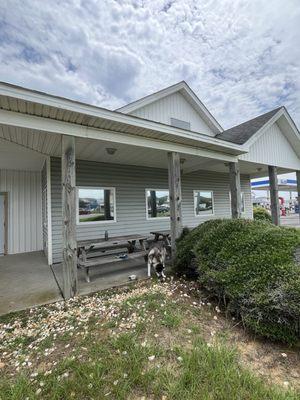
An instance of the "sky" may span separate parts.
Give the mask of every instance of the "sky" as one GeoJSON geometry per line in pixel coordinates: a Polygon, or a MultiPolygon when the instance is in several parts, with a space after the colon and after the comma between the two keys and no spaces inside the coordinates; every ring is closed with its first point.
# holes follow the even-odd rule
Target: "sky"
{"type": "Polygon", "coordinates": [[[113,109],[182,80],[186,81],[225,129],[284,104],[295,121],[300,127],[300,0],[84,0],[0,0],[0,80],[97,105],[113,109]]]}
{"type": "Polygon", "coordinates": [[[113,109],[182,80],[186,80],[223,127],[227,128],[280,105],[286,105],[295,122],[300,126],[300,0],[294,0],[120,0],[42,0],[0,0],[0,80],[113,109]]]}

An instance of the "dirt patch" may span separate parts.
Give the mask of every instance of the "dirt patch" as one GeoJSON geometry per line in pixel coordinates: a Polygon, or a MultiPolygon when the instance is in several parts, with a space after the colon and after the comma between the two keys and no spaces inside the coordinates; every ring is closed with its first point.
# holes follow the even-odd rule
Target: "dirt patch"
{"type": "MultiPolygon", "coordinates": [[[[261,377],[268,382],[286,387],[300,388],[300,348],[297,346],[293,348],[280,344],[257,338],[250,334],[242,328],[241,324],[234,319],[226,318],[225,314],[221,311],[216,303],[207,301],[206,294],[202,292],[196,284],[189,286],[183,283],[184,293],[188,293],[188,296],[184,296],[185,302],[191,306],[191,310],[187,313],[189,321],[199,326],[202,334],[207,342],[213,344],[221,338],[228,344],[235,347],[238,351],[240,361],[245,367],[250,369],[255,374],[261,377]],[[198,310],[200,308],[201,310],[196,317],[193,310],[198,310]]],[[[177,294],[183,290],[177,290],[177,294]]]]}
{"type": "MultiPolygon", "coordinates": [[[[300,355],[299,348],[288,348],[282,345],[260,340],[245,332],[238,322],[224,315],[216,303],[211,303],[199,289],[198,284],[179,281],[169,281],[161,286],[148,282],[140,283],[131,287],[108,292],[101,295],[86,296],[66,303],[59,303],[14,316],[0,323],[0,336],[2,340],[0,347],[0,367],[2,372],[12,376],[24,369],[30,373],[34,372],[45,373],[55,367],[57,360],[75,356],[78,345],[87,335],[92,335],[91,340],[97,342],[112,333],[131,331],[139,321],[138,313],[133,299],[146,295],[150,292],[166,295],[166,303],[180,310],[181,319],[177,328],[171,330],[163,326],[158,319],[163,315],[163,303],[161,310],[149,310],[143,314],[142,320],[150,327],[144,335],[148,343],[158,341],[170,349],[180,345],[187,350],[193,346],[193,336],[199,333],[209,346],[215,346],[219,341],[237,349],[241,363],[268,382],[286,387],[300,388],[300,355]],[[121,308],[125,301],[131,301],[133,305],[128,308],[128,315],[124,321],[118,319],[121,308]],[[117,323],[113,329],[104,324],[117,323]],[[61,341],[63,334],[67,335],[65,341],[61,341]],[[29,340],[28,345],[24,340],[29,340]]],[[[170,357],[170,369],[178,362],[170,357]]],[[[80,347],[81,357],[85,357],[84,347],[80,347]]],[[[143,299],[140,310],[145,306],[143,299]]]]}

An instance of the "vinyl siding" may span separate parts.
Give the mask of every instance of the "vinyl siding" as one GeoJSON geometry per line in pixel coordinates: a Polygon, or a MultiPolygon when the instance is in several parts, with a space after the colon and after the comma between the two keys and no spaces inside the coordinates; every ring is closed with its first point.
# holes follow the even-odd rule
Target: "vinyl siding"
{"type": "Polygon", "coordinates": [[[42,250],[43,246],[42,239],[42,229],[41,172],[10,170],[6,170],[2,169],[0,172],[0,191],[4,192],[8,192],[8,253],[11,254],[42,250]]]}
{"type": "MultiPolygon", "coordinates": [[[[90,239],[104,236],[104,231],[108,231],[110,237],[134,233],[145,234],[149,235],[151,230],[165,230],[170,228],[170,221],[158,219],[152,220],[146,220],[146,202],[145,189],[149,188],[156,189],[168,189],[168,177],[167,170],[112,164],[108,164],[77,160],[76,165],[76,186],[98,186],[115,187],[116,193],[116,222],[86,225],[77,225],[77,239],[90,239]]],[[[229,180],[227,174],[222,174],[205,171],[199,171],[182,177],[182,201],[183,225],[193,227],[209,218],[230,217],[229,190],[229,180]],[[215,216],[194,217],[193,190],[212,190],[214,195],[215,216]]],[[[62,244],[61,203],[61,178],[60,159],[51,158],[51,167],[52,231],[53,263],[61,261],[62,244]]],[[[250,181],[249,177],[243,176],[241,180],[242,188],[246,195],[246,216],[252,218],[250,181]]]]}
{"type": "Polygon", "coordinates": [[[249,152],[239,157],[242,160],[281,167],[292,168],[296,170],[300,170],[300,161],[293,148],[280,129],[277,123],[273,123],[250,147],[249,152]]]}
{"type": "Polygon", "coordinates": [[[197,112],[185,98],[179,93],[174,93],[150,104],[140,108],[130,113],[132,115],[154,121],[159,122],[170,125],[171,123],[170,119],[174,118],[185,121],[190,123],[192,131],[198,132],[212,136],[216,136],[213,132],[197,112]]]}

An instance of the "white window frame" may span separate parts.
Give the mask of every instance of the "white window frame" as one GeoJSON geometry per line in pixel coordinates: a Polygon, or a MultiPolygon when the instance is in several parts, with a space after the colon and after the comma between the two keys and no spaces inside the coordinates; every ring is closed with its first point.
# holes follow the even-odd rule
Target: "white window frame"
{"type": "Polygon", "coordinates": [[[170,216],[164,217],[149,217],[148,214],[148,201],[147,192],[150,191],[165,191],[169,193],[169,199],[170,197],[169,189],[151,188],[146,188],[145,191],[145,196],[146,214],[146,220],[153,221],[157,221],[170,220],[170,216]]]}
{"type": "Polygon", "coordinates": [[[96,186],[98,187],[92,186],[77,186],[76,189],[76,224],[80,226],[87,225],[99,225],[115,223],[117,222],[116,209],[116,188],[114,187],[96,186]],[[80,222],[79,217],[79,190],[81,189],[96,190],[109,190],[113,191],[114,211],[114,219],[110,220],[96,221],[92,221],[80,222]]]}
{"type": "Polygon", "coordinates": [[[214,195],[214,191],[210,189],[204,190],[206,189],[200,189],[198,190],[193,190],[193,198],[194,212],[194,216],[198,218],[198,217],[200,218],[210,216],[214,216],[215,214],[215,208],[214,195]],[[195,197],[195,193],[199,193],[197,192],[210,192],[212,196],[212,212],[210,212],[204,211],[203,213],[199,214],[196,213],[196,206],[195,197]]]}

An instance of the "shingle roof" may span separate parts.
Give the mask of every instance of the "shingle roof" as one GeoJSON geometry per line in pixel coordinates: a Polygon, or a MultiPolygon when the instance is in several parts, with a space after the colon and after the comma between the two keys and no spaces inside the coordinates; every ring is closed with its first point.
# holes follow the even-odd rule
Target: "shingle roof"
{"type": "Polygon", "coordinates": [[[254,118],[243,123],[226,130],[216,136],[218,138],[230,142],[237,144],[242,145],[248,141],[254,134],[268,122],[282,107],[280,107],[273,110],[254,118]]]}

